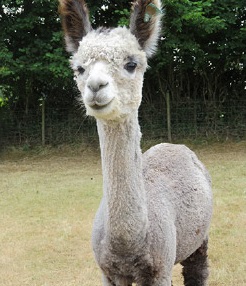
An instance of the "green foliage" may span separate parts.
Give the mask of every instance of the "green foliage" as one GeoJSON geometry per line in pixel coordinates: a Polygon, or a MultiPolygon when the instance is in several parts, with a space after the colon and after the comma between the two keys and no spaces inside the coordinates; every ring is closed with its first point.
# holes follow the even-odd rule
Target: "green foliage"
{"type": "Polygon", "coordinates": [[[129,22],[129,18],[128,18],[131,2],[132,1],[126,0],[117,1],[101,0],[96,0],[94,1],[88,1],[87,0],[91,15],[92,23],[95,28],[99,26],[110,27],[114,27],[118,25],[122,26],[126,25],[127,26],[129,22]]]}
{"type": "Polygon", "coordinates": [[[210,54],[207,50],[211,36],[221,30],[225,28],[225,21],[218,15],[214,16],[210,14],[214,4],[214,0],[200,1],[176,1],[168,0],[166,3],[166,15],[164,21],[164,28],[163,32],[165,36],[161,46],[161,57],[164,61],[164,65],[167,63],[173,63],[180,68],[195,68],[197,69],[207,64],[206,62],[207,58],[210,54]],[[163,58],[163,51],[165,55],[163,58]]]}
{"type": "MultiPolygon", "coordinates": [[[[172,104],[182,99],[203,101],[206,106],[210,106],[215,113],[222,108],[223,103],[231,98],[238,99],[245,97],[246,66],[246,15],[245,0],[164,0],[163,30],[157,54],[150,62],[151,68],[146,75],[144,93],[145,98],[158,105],[169,89],[172,104]],[[217,107],[215,101],[220,102],[217,107]]],[[[2,0],[0,8],[0,106],[6,108],[9,117],[13,111],[13,117],[18,122],[19,118],[14,112],[17,108],[27,115],[30,110],[37,110],[39,106],[39,99],[45,95],[47,106],[59,109],[64,107],[73,106],[77,93],[75,89],[68,61],[68,55],[65,51],[59,16],[57,12],[57,1],[49,0],[30,1],[26,0],[2,0]]],[[[117,1],[101,0],[87,1],[93,27],[103,26],[107,27],[128,26],[129,22],[131,0],[125,0],[117,1]]],[[[226,113],[223,120],[228,120],[226,113]]]]}
{"type": "Polygon", "coordinates": [[[246,23],[246,12],[244,0],[237,1],[233,0],[226,1],[220,0],[192,1],[193,0],[165,0],[165,13],[162,37],[160,44],[160,48],[156,56],[151,63],[155,68],[151,69],[149,77],[152,82],[156,81],[156,73],[162,80],[157,83],[161,84],[164,92],[167,88],[172,92],[172,96],[177,100],[181,97],[189,97],[194,96],[214,100],[218,100],[232,96],[236,96],[240,97],[245,96],[245,89],[246,71],[245,67],[246,33],[245,27],[246,23]]]}
{"type": "MultiPolygon", "coordinates": [[[[22,105],[26,111],[35,105],[42,92],[48,93],[50,97],[54,95],[54,92],[61,93],[64,84],[66,85],[70,83],[72,78],[68,63],[67,56],[64,50],[63,43],[63,38],[60,26],[59,17],[57,13],[57,1],[45,0],[32,2],[25,0],[2,0],[0,24],[2,31],[0,35],[0,40],[1,44],[0,49],[0,83],[11,86],[15,95],[14,100],[15,104],[22,105]],[[56,85],[56,91],[53,89],[56,85]]],[[[11,94],[5,94],[6,98],[11,94]]]]}
{"type": "Polygon", "coordinates": [[[129,26],[130,11],[128,9],[124,9],[122,10],[115,10],[115,14],[118,15],[120,15],[120,19],[119,19],[117,24],[119,25],[117,26],[129,26]]]}
{"type": "Polygon", "coordinates": [[[4,86],[0,86],[0,107],[2,107],[7,104],[8,98],[7,99],[4,95],[6,92],[6,87],[4,86]]]}

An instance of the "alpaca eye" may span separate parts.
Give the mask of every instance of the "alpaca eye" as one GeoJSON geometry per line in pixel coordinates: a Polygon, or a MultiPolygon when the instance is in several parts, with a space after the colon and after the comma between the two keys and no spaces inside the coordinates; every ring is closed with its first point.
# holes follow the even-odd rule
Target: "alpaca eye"
{"type": "Polygon", "coordinates": [[[80,74],[82,75],[85,71],[85,69],[81,66],[79,66],[78,65],[77,70],[79,73],[80,74]]]}
{"type": "Polygon", "coordinates": [[[133,73],[136,67],[137,67],[137,63],[135,62],[128,62],[124,67],[129,73],[133,73]]]}

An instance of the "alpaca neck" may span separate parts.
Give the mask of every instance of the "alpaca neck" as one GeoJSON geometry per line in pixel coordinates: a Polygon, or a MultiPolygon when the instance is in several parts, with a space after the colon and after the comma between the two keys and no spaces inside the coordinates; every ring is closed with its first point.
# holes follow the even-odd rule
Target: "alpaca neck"
{"type": "Polygon", "coordinates": [[[97,124],[100,142],[103,174],[103,183],[104,199],[106,203],[106,226],[107,238],[112,248],[118,251],[126,251],[140,247],[146,236],[147,223],[148,221],[147,214],[146,199],[142,171],[142,155],[140,145],[141,134],[136,113],[123,122],[118,124],[108,124],[98,120],[97,124]]]}

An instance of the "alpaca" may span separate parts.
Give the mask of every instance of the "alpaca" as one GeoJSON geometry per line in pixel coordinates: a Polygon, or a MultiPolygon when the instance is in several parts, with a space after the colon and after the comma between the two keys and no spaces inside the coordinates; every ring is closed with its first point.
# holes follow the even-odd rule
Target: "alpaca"
{"type": "Polygon", "coordinates": [[[103,181],[103,196],[94,221],[92,243],[95,258],[102,272],[103,286],[129,286],[135,283],[139,286],[171,286],[172,267],[177,263],[183,264],[184,286],[206,286],[208,275],[207,248],[209,227],[212,211],[212,198],[210,178],[205,168],[192,151],[183,145],[159,144],[142,154],[140,146],[141,135],[138,119],[138,110],[142,97],[143,76],[147,66],[147,61],[155,52],[161,26],[161,0],[134,0],[130,21],[130,28],[120,27],[112,29],[100,28],[93,30],[90,23],[88,9],[84,0],[60,0],[60,10],[67,51],[72,54],[71,64],[87,115],[95,117],[99,136],[102,163],[103,181]]]}

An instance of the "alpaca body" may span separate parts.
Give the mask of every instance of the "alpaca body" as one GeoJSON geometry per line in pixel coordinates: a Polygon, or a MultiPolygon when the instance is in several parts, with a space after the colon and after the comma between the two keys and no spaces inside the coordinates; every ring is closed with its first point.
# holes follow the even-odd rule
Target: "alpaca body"
{"type": "MultiPolygon", "coordinates": [[[[150,216],[153,215],[151,210],[154,210],[154,216],[149,220],[155,222],[157,218],[164,215],[162,213],[168,210],[170,213],[168,221],[174,222],[176,242],[176,254],[175,263],[183,261],[202,245],[203,241],[207,238],[212,212],[212,199],[210,179],[209,175],[202,163],[198,159],[197,157],[190,149],[183,145],[167,144],[160,144],[153,147],[143,154],[144,168],[143,170],[149,206],[150,216]]],[[[161,222],[156,224],[161,228],[161,222]]]]}
{"type": "Polygon", "coordinates": [[[98,129],[102,153],[104,188],[103,198],[95,219],[93,234],[93,247],[97,262],[109,280],[114,282],[124,280],[126,284],[118,285],[131,285],[132,282],[136,282],[140,285],[160,285],[171,285],[171,276],[173,264],[183,261],[199,248],[207,236],[211,216],[212,200],[210,189],[210,181],[207,171],[192,151],[183,145],[160,144],[153,147],[142,155],[140,149],[140,132],[137,120],[134,115],[130,121],[111,126],[105,126],[103,122],[98,122],[98,129]],[[109,186],[108,181],[113,182],[109,186]],[[131,182],[131,177],[135,182],[131,182]]]}
{"type": "Polygon", "coordinates": [[[192,151],[182,145],[160,144],[153,147],[142,155],[140,145],[141,135],[138,119],[138,111],[142,98],[143,77],[147,67],[147,60],[155,51],[160,31],[161,23],[160,18],[161,0],[134,0],[132,9],[129,29],[123,27],[93,30],[90,23],[88,10],[84,0],[60,0],[61,4],[60,8],[67,50],[72,53],[71,64],[77,85],[87,114],[96,118],[100,143],[103,177],[103,197],[95,218],[92,239],[93,248],[97,262],[102,271],[104,286],[130,286],[134,281],[139,286],[171,286],[172,269],[174,264],[180,262],[183,266],[184,286],[206,286],[208,276],[207,249],[208,230],[212,212],[212,196],[209,176],[205,168],[192,151]]]}

